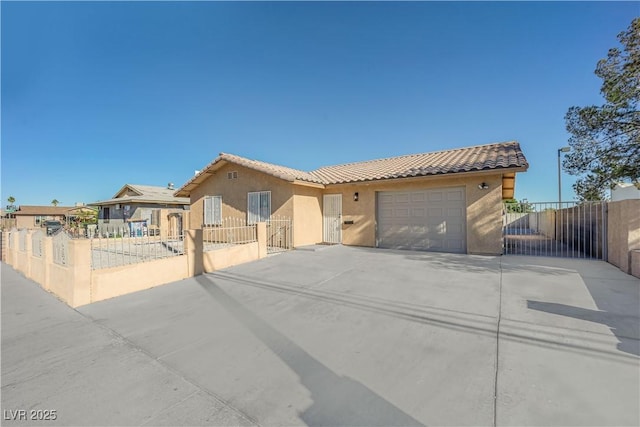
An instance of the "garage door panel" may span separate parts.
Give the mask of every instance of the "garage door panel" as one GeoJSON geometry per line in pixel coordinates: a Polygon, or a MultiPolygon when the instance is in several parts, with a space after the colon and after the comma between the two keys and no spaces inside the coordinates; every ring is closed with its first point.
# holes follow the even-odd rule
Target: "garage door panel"
{"type": "Polygon", "coordinates": [[[458,190],[454,191],[449,191],[446,193],[448,202],[449,201],[460,201],[464,200],[464,194],[462,190],[458,190]]]}
{"type": "Polygon", "coordinates": [[[411,212],[411,216],[415,218],[424,218],[426,215],[426,209],[424,208],[412,208],[411,212]]]}
{"type": "Polygon", "coordinates": [[[410,193],[410,198],[411,202],[424,202],[426,199],[426,194],[424,193],[410,193]]]}
{"type": "Polygon", "coordinates": [[[427,200],[431,202],[443,201],[443,196],[442,192],[438,191],[429,191],[431,192],[427,192],[427,200]]]}
{"type": "Polygon", "coordinates": [[[405,192],[378,192],[378,230],[377,235],[379,247],[454,252],[466,252],[466,208],[464,188],[445,188],[405,192]]]}
{"type": "Polygon", "coordinates": [[[398,204],[407,203],[409,202],[409,194],[407,193],[399,193],[394,196],[394,203],[398,204]]]}

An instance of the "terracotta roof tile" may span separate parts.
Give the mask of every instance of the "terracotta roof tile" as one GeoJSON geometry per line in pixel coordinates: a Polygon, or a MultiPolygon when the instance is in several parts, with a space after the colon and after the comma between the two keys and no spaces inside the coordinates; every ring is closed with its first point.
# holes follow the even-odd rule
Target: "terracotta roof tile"
{"type": "Polygon", "coordinates": [[[321,179],[307,172],[291,168],[255,160],[253,160],[227,153],[221,153],[218,159],[224,160],[255,170],[260,171],[279,178],[289,181],[300,180],[324,184],[321,179]]]}
{"type": "Polygon", "coordinates": [[[518,142],[512,141],[428,153],[416,154],[324,167],[308,172],[264,162],[249,159],[231,154],[223,153],[181,187],[175,194],[186,195],[204,179],[205,173],[221,161],[226,161],[268,174],[287,181],[305,181],[324,185],[377,180],[412,177],[508,168],[529,168],[518,142]]]}
{"type": "Polygon", "coordinates": [[[506,168],[522,167],[527,168],[528,164],[517,142],[507,142],[428,153],[416,154],[320,168],[310,173],[322,180],[325,184],[332,184],[432,175],[451,173],[467,172],[506,168]]]}

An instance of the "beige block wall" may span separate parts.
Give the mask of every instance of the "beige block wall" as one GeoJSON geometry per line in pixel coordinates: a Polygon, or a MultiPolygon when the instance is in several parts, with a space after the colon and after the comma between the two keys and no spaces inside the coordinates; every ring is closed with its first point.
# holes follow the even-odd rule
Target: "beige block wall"
{"type": "Polygon", "coordinates": [[[296,185],[294,188],[293,205],[294,209],[293,224],[293,245],[296,247],[321,243],[323,239],[322,205],[323,193],[322,189],[296,185]]]}
{"type": "Polygon", "coordinates": [[[293,218],[293,185],[286,181],[233,164],[226,164],[217,171],[191,192],[191,207],[189,228],[193,229],[202,228],[203,216],[204,196],[222,196],[222,217],[234,217],[246,219],[247,215],[248,192],[265,191],[271,191],[271,209],[272,215],[276,215],[293,218]],[[234,172],[238,172],[238,179],[227,179],[227,172],[234,172]]]}
{"type": "Polygon", "coordinates": [[[91,302],[95,302],[118,296],[151,288],[159,285],[184,279],[189,277],[186,256],[176,256],[143,263],[92,271],[91,280],[91,302]]]}
{"type": "Polygon", "coordinates": [[[207,251],[203,253],[204,272],[210,273],[214,271],[232,266],[241,264],[259,259],[260,255],[259,246],[258,242],[254,242],[245,244],[235,245],[211,251],[207,251]]]}
{"type": "Polygon", "coordinates": [[[474,254],[502,254],[502,174],[478,174],[461,177],[431,177],[401,180],[394,182],[373,182],[365,184],[346,184],[329,186],[324,190],[324,194],[342,194],[342,200],[343,222],[353,220],[353,225],[343,225],[343,244],[350,245],[376,247],[376,191],[410,191],[443,187],[465,187],[467,214],[467,252],[474,254]],[[477,186],[483,182],[490,187],[486,190],[480,190],[477,186]],[[354,201],[354,192],[359,192],[358,202],[354,201]]]}
{"type": "Polygon", "coordinates": [[[608,262],[618,267],[625,272],[631,274],[632,251],[640,249],[640,200],[636,199],[612,202],[608,203],[607,229],[607,245],[608,249],[607,258],[608,262]]]}

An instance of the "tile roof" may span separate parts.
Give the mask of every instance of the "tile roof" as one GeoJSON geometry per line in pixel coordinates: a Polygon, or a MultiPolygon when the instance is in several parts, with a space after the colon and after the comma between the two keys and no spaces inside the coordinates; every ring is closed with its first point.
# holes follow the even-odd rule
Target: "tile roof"
{"type": "Polygon", "coordinates": [[[249,159],[235,155],[226,153],[221,153],[217,160],[224,160],[255,170],[260,171],[284,180],[290,181],[299,180],[324,184],[325,182],[321,178],[314,176],[312,171],[311,173],[287,167],[249,159]]]}
{"type": "Polygon", "coordinates": [[[324,185],[421,176],[515,168],[525,170],[529,167],[517,141],[511,141],[428,153],[416,154],[324,167],[308,172],[264,162],[249,159],[231,154],[222,153],[202,170],[183,185],[175,194],[186,195],[207,177],[207,173],[224,161],[236,164],[274,176],[287,181],[302,181],[324,185]]]}
{"type": "Polygon", "coordinates": [[[433,175],[489,170],[505,168],[527,168],[528,164],[517,142],[511,142],[491,144],[420,154],[415,154],[333,166],[322,167],[310,173],[322,179],[326,184],[332,184],[433,175]]]}

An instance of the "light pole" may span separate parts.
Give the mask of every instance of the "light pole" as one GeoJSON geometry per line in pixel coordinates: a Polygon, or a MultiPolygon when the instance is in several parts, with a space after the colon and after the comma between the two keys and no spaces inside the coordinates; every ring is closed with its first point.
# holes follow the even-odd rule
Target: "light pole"
{"type": "Polygon", "coordinates": [[[566,146],[565,147],[559,148],[558,151],[558,155],[557,159],[558,165],[558,198],[559,204],[558,209],[561,209],[561,200],[562,202],[561,195],[561,153],[563,152],[565,153],[570,151],[570,147],[566,146]]]}

